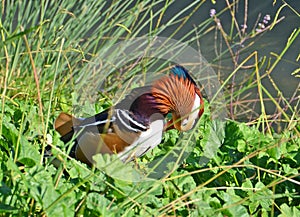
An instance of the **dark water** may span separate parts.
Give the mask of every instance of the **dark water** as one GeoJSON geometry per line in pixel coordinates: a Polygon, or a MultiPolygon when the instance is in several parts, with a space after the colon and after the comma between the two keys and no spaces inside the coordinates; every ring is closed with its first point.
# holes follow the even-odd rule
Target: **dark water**
{"type": "MultiPolygon", "coordinates": [[[[261,58],[264,56],[271,59],[273,63],[276,57],[270,53],[272,52],[279,55],[285,47],[287,41],[294,29],[300,28],[300,19],[290,8],[286,7],[279,13],[279,17],[286,17],[271,30],[255,38],[255,43],[241,53],[239,60],[242,60],[255,50],[258,52],[258,57],[261,58]]],[[[295,94],[299,84],[300,79],[290,74],[300,66],[300,62],[297,58],[300,52],[300,36],[297,37],[293,44],[285,54],[280,62],[271,73],[271,75],[278,87],[286,98],[294,96],[298,97],[299,91],[295,94]]],[[[271,22],[274,20],[276,13],[283,2],[278,0],[274,6],[272,0],[263,1],[259,0],[248,0],[248,22],[247,20],[248,32],[252,29],[260,15],[260,23],[267,14],[271,17],[271,22]]],[[[217,4],[212,4],[211,1],[206,1],[193,15],[190,19],[178,33],[172,38],[180,39],[201,23],[209,18],[210,9],[215,8],[217,13],[226,7],[226,1],[217,1],[217,4]]],[[[214,50],[215,36],[215,31],[212,31],[200,38],[200,46],[202,54],[211,64],[218,58],[214,50]]],[[[216,72],[220,71],[220,73],[225,79],[234,69],[230,56],[222,56],[222,67],[221,71],[218,67],[213,68],[216,72]]],[[[171,7],[164,18],[165,22],[188,5],[193,1],[176,1],[171,7]]],[[[231,23],[231,17],[228,11],[221,15],[220,19],[223,27],[228,34],[231,23]]],[[[244,1],[240,1],[238,5],[238,11],[236,15],[239,25],[243,24],[244,16],[244,1]]],[[[263,79],[263,84],[274,97],[277,97],[277,92],[272,86],[269,79],[263,79]]],[[[292,6],[299,14],[300,11],[300,0],[285,1],[292,6]]],[[[176,30],[177,25],[167,29],[162,35],[168,37],[176,30]]],[[[266,109],[268,113],[273,113],[275,108],[272,103],[266,102],[266,109]]],[[[250,73],[242,70],[237,75],[235,82],[241,81],[245,73],[250,73]]],[[[253,91],[252,98],[257,98],[257,92],[253,91]]],[[[260,72],[262,74],[266,73],[264,66],[260,72]]],[[[244,45],[246,45],[254,40],[247,40],[244,45]]],[[[191,10],[185,13],[185,16],[189,14],[191,10]]],[[[259,114],[259,107],[255,107],[259,114]]],[[[223,49],[226,48],[224,43],[223,49]]]]}

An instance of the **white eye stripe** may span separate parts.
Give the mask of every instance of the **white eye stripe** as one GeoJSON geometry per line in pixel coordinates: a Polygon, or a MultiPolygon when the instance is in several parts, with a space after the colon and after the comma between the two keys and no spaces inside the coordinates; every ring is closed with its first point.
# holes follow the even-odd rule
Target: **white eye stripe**
{"type": "Polygon", "coordinates": [[[189,116],[189,118],[197,119],[198,117],[199,110],[201,105],[201,101],[199,96],[197,95],[199,94],[195,94],[195,99],[193,107],[191,112],[192,112],[189,116]]]}
{"type": "Polygon", "coordinates": [[[193,106],[191,111],[187,118],[183,119],[181,123],[181,129],[182,131],[186,131],[192,128],[194,125],[196,121],[199,118],[198,113],[199,115],[199,110],[201,102],[200,98],[198,94],[195,94],[195,98],[193,106]]]}

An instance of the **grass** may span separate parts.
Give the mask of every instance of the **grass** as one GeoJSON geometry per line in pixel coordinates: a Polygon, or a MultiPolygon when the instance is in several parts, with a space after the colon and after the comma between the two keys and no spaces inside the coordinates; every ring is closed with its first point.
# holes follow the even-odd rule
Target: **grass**
{"type": "MultiPolygon", "coordinates": [[[[281,52],[263,56],[254,48],[257,39],[267,32],[271,32],[284,18],[280,16],[281,9],[289,9],[298,16],[297,11],[284,1],[275,3],[281,5],[275,17],[263,28],[257,24],[263,22],[263,17],[259,17],[252,29],[241,27],[237,18],[237,1],[227,2],[225,8],[202,22],[176,42],[170,42],[195,13],[204,5],[204,1],[195,1],[165,23],[164,18],[168,9],[177,3],[170,1],[85,1],[73,3],[66,1],[55,3],[48,1],[5,1],[1,5],[2,18],[0,23],[1,43],[0,68],[1,72],[0,155],[0,216],[200,216],[300,216],[299,198],[300,187],[299,170],[300,164],[299,85],[291,97],[287,98],[274,80],[272,73],[299,37],[299,28],[285,36],[285,46],[281,52]],[[203,82],[197,73],[194,62],[185,62],[192,70],[198,81],[202,82],[208,98],[205,113],[196,127],[188,133],[180,134],[173,130],[165,133],[163,143],[134,164],[124,164],[117,162],[114,156],[98,156],[96,168],[91,168],[69,157],[70,144],[64,145],[53,128],[53,122],[61,111],[76,113],[83,116],[90,115],[110,107],[132,87],[143,85],[152,72],[164,72],[170,63],[146,56],[151,50],[145,49],[145,56],[133,52],[129,54],[114,47],[116,43],[146,34],[143,40],[152,40],[174,25],[179,25],[175,32],[167,38],[164,45],[173,45],[167,48],[158,49],[155,55],[171,53],[175,59],[184,52],[181,48],[181,42],[199,45],[203,37],[215,31],[214,42],[216,57],[211,64],[217,73],[221,85],[215,90],[210,83],[203,82]],[[62,163],[57,169],[43,156],[46,146],[51,146],[53,155],[61,159],[62,163]],[[223,61],[232,61],[229,75],[222,75],[223,61]],[[222,14],[230,14],[232,21],[230,27],[223,26],[222,14]],[[227,120],[211,118],[216,114],[222,114],[226,107],[227,120]],[[145,181],[137,171],[156,178],[145,181]],[[270,102],[274,108],[273,114],[266,112],[270,102]],[[265,78],[272,84],[271,89],[264,85],[265,78]]],[[[247,24],[248,0],[245,0],[243,23],[247,24]]],[[[289,74],[299,79],[299,68],[289,74]]],[[[296,59],[293,64],[299,66],[296,59]]]]}

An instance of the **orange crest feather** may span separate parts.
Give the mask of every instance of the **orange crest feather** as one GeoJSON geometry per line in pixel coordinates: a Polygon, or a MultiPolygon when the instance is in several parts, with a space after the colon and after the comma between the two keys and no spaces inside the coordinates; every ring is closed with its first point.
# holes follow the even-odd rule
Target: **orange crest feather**
{"type": "Polygon", "coordinates": [[[172,74],[169,76],[167,76],[154,82],[152,89],[152,93],[155,98],[157,103],[158,103],[157,107],[162,113],[166,114],[170,112],[176,112],[182,116],[188,114],[192,109],[195,97],[195,88],[191,81],[185,79],[172,74]]]}

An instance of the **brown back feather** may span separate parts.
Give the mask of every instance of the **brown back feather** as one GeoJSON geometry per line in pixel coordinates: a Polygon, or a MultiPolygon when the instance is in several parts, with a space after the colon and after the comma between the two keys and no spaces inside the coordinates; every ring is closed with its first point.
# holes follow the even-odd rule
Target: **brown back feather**
{"type": "Polygon", "coordinates": [[[57,131],[63,136],[69,133],[73,130],[73,125],[77,123],[78,123],[78,119],[77,119],[73,116],[69,114],[62,112],[57,118],[55,121],[54,126],[56,131],[57,131]]]}

